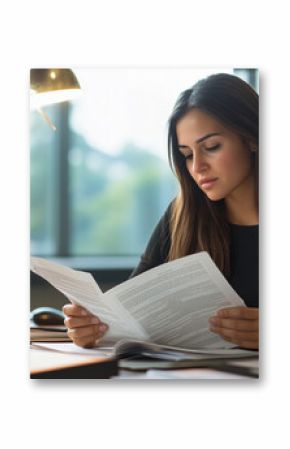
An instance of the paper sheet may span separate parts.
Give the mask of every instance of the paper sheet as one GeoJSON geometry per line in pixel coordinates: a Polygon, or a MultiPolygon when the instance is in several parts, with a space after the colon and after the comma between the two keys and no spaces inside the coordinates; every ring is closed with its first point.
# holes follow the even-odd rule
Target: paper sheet
{"type": "Polygon", "coordinates": [[[106,339],[117,341],[122,338],[131,338],[147,340],[161,344],[189,348],[229,348],[234,346],[215,334],[209,331],[208,319],[220,308],[236,306],[246,306],[242,300],[232,288],[217,268],[207,253],[201,252],[159,266],[129,280],[103,294],[91,275],[36,258],[31,258],[31,270],[43,277],[63,293],[72,302],[83,306],[109,324],[109,331],[106,335],[106,339]]]}
{"type": "Polygon", "coordinates": [[[243,301],[227,282],[206,252],[197,253],[159,266],[121,284],[108,291],[105,295],[113,295],[123,305],[145,330],[149,336],[149,340],[161,344],[195,349],[199,347],[214,348],[229,348],[234,346],[224,341],[221,337],[209,331],[208,319],[220,308],[236,306],[245,306],[243,301]]]}
{"type": "Polygon", "coordinates": [[[104,322],[109,324],[109,330],[106,334],[106,339],[117,340],[125,336],[133,338],[147,338],[148,336],[142,330],[136,321],[131,319],[125,309],[108,295],[105,296],[90,273],[75,270],[41,258],[31,257],[31,263],[30,267],[32,271],[45,279],[52,285],[66,296],[72,303],[80,305],[87,309],[88,311],[97,316],[104,322]]]}

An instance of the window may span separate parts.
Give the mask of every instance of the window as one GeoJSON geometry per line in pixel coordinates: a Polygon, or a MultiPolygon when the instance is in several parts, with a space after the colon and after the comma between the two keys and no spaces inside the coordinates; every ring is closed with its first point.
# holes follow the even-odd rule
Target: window
{"type": "MultiPolygon", "coordinates": [[[[31,158],[30,169],[30,183],[31,205],[30,223],[31,233],[31,254],[52,255],[57,253],[55,234],[55,225],[56,221],[55,212],[56,182],[57,151],[56,135],[43,121],[41,116],[34,110],[30,115],[30,124],[31,128],[30,133],[31,137],[30,154],[31,158]]],[[[56,122],[56,116],[57,108],[52,106],[47,108],[47,112],[52,120],[56,122]]]]}
{"type": "MultiPolygon", "coordinates": [[[[77,256],[140,256],[156,223],[177,191],[177,184],[167,162],[167,120],[179,93],[201,78],[218,70],[177,69],[100,69],[74,70],[82,87],[82,95],[75,101],[44,108],[57,128],[55,132],[46,124],[37,112],[31,112],[31,252],[35,255],[60,257],[77,256]]],[[[228,68],[219,71],[233,73],[228,68]]],[[[249,73],[244,70],[240,75],[245,76],[249,73]]]]}

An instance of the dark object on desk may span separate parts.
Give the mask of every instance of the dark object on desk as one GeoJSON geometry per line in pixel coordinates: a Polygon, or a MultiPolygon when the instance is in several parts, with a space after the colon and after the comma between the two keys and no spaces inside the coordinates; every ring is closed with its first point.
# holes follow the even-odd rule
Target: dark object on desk
{"type": "Polygon", "coordinates": [[[45,371],[33,372],[29,375],[31,379],[107,379],[118,374],[118,365],[116,360],[106,360],[96,363],[92,363],[67,367],[53,369],[45,371]]]}
{"type": "Polygon", "coordinates": [[[259,358],[257,352],[257,356],[249,359],[224,360],[224,364],[217,364],[214,368],[220,371],[238,374],[254,378],[259,379],[259,358]]]}
{"type": "Polygon", "coordinates": [[[33,310],[30,315],[30,318],[35,324],[40,325],[57,325],[62,324],[64,323],[65,315],[59,310],[55,308],[49,307],[40,307],[38,308],[33,310]]]}

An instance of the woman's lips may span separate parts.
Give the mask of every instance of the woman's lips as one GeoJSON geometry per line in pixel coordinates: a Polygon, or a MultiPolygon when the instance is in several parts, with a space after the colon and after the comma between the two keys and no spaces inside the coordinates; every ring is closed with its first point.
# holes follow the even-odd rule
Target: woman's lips
{"type": "Polygon", "coordinates": [[[219,178],[214,178],[210,179],[206,179],[200,182],[200,187],[206,190],[211,188],[217,180],[219,178]]]}

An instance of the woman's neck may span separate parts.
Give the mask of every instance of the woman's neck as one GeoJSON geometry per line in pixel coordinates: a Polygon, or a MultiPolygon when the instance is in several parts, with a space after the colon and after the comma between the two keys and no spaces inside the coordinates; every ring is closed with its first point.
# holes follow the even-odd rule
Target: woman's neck
{"type": "Polygon", "coordinates": [[[259,224],[259,216],[257,211],[255,210],[248,210],[246,214],[244,210],[242,213],[239,211],[231,211],[231,212],[227,214],[229,223],[238,225],[242,225],[246,226],[255,225],[259,224]]]}
{"type": "Polygon", "coordinates": [[[259,217],[258,208],[255,190],[255,184],[252,178],[249,183],[245,184],[242,189],[240,189],[233,193],[227,198],[225,200],[228,221],[233,224],[242,225],[257,225],[259,222],[259,217]]]}

